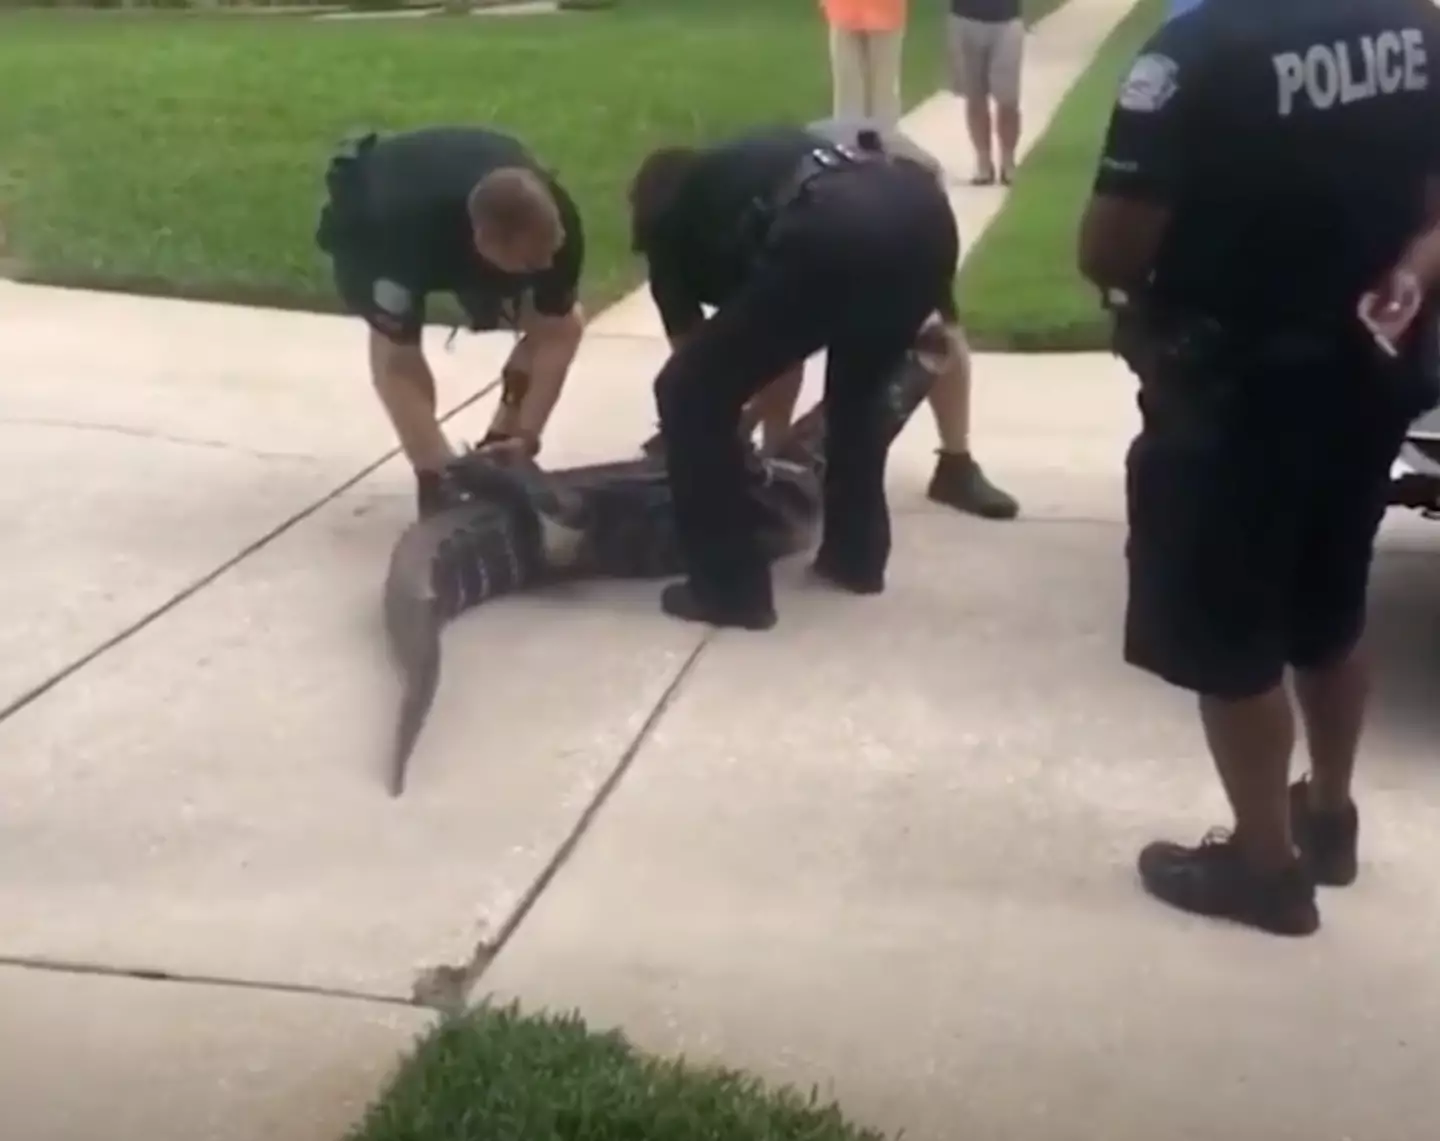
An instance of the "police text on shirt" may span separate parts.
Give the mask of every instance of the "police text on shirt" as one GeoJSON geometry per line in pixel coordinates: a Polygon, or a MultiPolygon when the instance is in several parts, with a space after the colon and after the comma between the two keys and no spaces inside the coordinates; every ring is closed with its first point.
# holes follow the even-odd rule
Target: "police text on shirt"
{"type": "Polygon", "coordinates": [[[1278,83],[1278,115],[1289,116],[1295,108],[1297,95],[1308,108],[1320,111],[1402,91],[1422,91],[1428,88],[1427,55],[1422,31],[1412,28],[1361,36],[1353,40],[1311,45],[1302,51],[1288,51],[1272,56],[1278,83]]]}

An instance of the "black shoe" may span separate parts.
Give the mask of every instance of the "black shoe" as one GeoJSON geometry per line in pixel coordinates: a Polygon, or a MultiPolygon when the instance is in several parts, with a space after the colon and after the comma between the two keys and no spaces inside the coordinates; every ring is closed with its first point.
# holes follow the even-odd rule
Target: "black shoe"
{"type": "Polygon", "coordinates": [[[1358,811],[1352,802],[1343,811],[1320,813],[1311,806],[1309,780],[1300,780],[1290,787],[1290,808],[1292,827],[1296,842],[1316,882],[1321,885],[1338,887],[1353,884],[1358,876],[1358,811]]]}
{"type": "Polygon", "coordinates": [[[884,591],[885,583],[883,573],[859,572],[846,567],[837,560],[828,556],[822,548],[810,568],[812,574],[829,585],[859,595],[878,595],[884,591]]]}
{"type": "Polygon", "coordinates": [[[1315,885],[1306,868],[1298,859],[1292,867],[1273,873],[1258,873],[1248,864],[1230,834],[1216,830],[1194,848],[1160,841],[1149,845],[1139,855],[1138,869],[1145,890],[1165,903],[1192,914],[1227,919],[1279,935],[1300,936],[1313,934],[1321,925],[1315,898],[1315,885]]]}
{"type": "Polygon", "coordinates": [[[967,453],[940,452],[927,494],[931,500],[980,517],[993,520],[1007,520],[1015,518],[1019,510],[1018,502],[1011,496],[991,483],[975,460],[967,453]]]}
{"type": "Polygon", "coordinates": [[[777,624],[777,616],[773,607],[737,608],[705,605],[696,597],[689,582],[683,581],[667,585],[661,592],[661,608],[664,613],[681,620],[705,623],[720,627],[730,627],[758,631],[768,630],[777,624]]]}

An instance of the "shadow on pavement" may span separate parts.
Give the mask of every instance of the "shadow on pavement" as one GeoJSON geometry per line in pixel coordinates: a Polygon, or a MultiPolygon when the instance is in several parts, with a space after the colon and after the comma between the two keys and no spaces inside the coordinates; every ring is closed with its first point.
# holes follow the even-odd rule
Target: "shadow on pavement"
{"type": "Polygon", "coordinates": [[[1402,550],[1381,551],[1375,562],[1370,593],[1370,628],[1377,679],[1375,712],[1404,734],[1425,735],[1437,745],[1432,754],[1440,754],[1440,549],[1428,551],[1402,550]]]}

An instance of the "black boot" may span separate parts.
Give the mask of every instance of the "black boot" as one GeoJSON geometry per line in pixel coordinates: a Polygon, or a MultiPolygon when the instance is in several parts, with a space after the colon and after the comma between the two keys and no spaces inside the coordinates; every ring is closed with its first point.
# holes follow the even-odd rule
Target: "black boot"
{"type": "Polygon", "coordinates": [[[1139,854],[1138,869],[1143,885],[1150,894],[1172,906],[1194,914],[1227,919],[1279,935],[1302,936],[1314,933],[1321,925],[1315,897],[1315,886],[1306,866],[1298,860],[1290,867],[1269,873],[1254,870],[1230,835],[1217,829],[1194,848],[1166,842],[1151,843],[1139,854]]]}
{"type": "Polygon", "coordinates": [[[969,453],[951,453],[941,451],[927,493],[931,500],[980,517],[993,520],[1010,520],[1018,514],[1019,504],[1014,498],[990,482],[979,465],[969,453]]]}
{"type": "Polygon", "coordinates": [[[841,560],[833,556],[822,545],[811,567],[812,574],[830,585],[857,595],[877,595],[883,592],[885,585],[883,572],[868,571],[848,566],[841,560]]]}
{"type": "Polygon", "coordinates": [[[1343,811],[1319,813],[1311,805],[1308,779],[1294,783],[1290,790],[1290,810],[1293,834],[1299,849],[1317,883],[1326,886],[1347,886],[1354,883],[1358,874],[1358,811],[1352,802],[1343,811]]]}
{"type": "Polygon", "coordinates": [[[772,604],[744,605],[726,604],[708,600],[703,601],[695,592],[690,582],[686,580],[668,585],[662,590],[660,604],[663,612],[680,620],[705,623],[720,627],[728,627],[759,631],[768,630],[776,625],[777,616],[772,604]]]}

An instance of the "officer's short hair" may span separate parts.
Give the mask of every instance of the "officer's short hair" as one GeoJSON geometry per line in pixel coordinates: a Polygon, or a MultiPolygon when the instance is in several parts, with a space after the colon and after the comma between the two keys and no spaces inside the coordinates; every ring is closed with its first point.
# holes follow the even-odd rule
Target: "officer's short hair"
{"type": "Polygon", "coordinates": [[[682,182],[693,168],[699,154],[695,148],[680,146],[660,147],[649,153],[641,162],[631,182],[627,195],[631,211],[631,249],[641,253],[649,248],[659,219],[673,201],[682,182]]]}
{"type": "Polygon", "coordinates": [[[544,179],[534,171],[518,167],[503,167],[489,173],[473,187],[467,199],[467,210],[473,227],[478,231],[489,231],[504,240],[520,235],[561,236],[564,228],[558,207],[544,179]]]}

